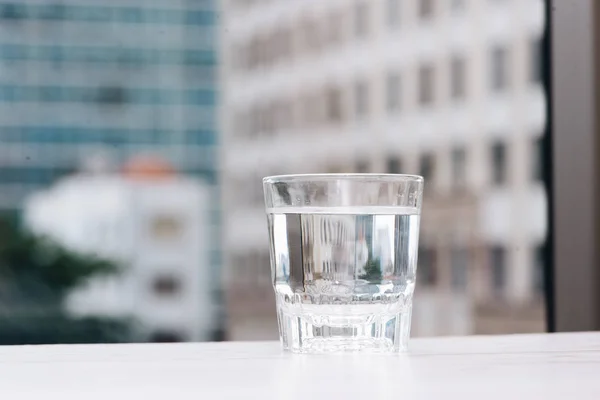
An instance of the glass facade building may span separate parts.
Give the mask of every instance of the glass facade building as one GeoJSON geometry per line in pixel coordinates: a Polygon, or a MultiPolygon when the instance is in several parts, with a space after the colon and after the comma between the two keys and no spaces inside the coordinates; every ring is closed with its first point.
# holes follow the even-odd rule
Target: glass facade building
{"type": "Polygon", "coordinates": [[[214,0],[115,1],[65,0],[58,1],[20,0],[0,3],[0,210],[18,210],[29,194],[80,168],[91,157],[100,152],[109,155],[112,165],[117,166],[128,158],[141,154],[157,156],[170,162],[180,172],[198,177],[216,185],[216,125],[215,121],[216,93],[216,13],[214,0]]]}
{"type": "MultiPolygon", "coordinates": [[[[208,244],[210,266],[198,265],[213,270],[212,281],[219,282],[220,260],[220,233],[216,114],[217,106],[217,8],[215,0],[0,0],[0,213],[18,218],[32,194],[48,189],[63,177],[98,166],[116,174],[128,160],[137,157],[156,158],[166,162],[182,175],[199,179],[211,187],[208,244]]],[[[214,285],[214,307],[220,308],[220,285],[214,285]]]]}

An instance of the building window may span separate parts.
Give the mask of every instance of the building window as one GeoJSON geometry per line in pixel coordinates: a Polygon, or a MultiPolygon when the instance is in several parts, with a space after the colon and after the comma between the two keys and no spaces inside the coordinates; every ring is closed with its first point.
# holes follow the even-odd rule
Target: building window
{"type": "Polygon", "coordinates": [[[157,295],[164,296],[172,296],[180,292],[181,288],[181,283],[179,279],[174,276],[170,275],[160,275],[155,278],[152,283],[152,288],[153,292],[157,295]]]}
{"type": "Polygon", "coordinates": [[[388,26],[393,28],[400,25],[400,18],[401,14],[400,7],[401,7],[400,0],[387,0],[387,10],[386,10],[388,26]]]}
{"type": "Polygon", "coordinates": [[[492,287],[495,292],[500,295],[503,293],[506,282],[505,270],[506,266],[505,264],[506,260],[506,252],[504,248],[496,246],[491,248],[490,255],[491,275],[492,287]]]}
{"type": "Polygon", "coordinates": [[[251,39],[249,44],[248,57],[248,63],[250,69],[257,67],[260,63],[262,55],[262,44],[259,37],[255,37],[251,39]]]}
{"type": "Polygon", "coordinates": [[[259,136],[261,127],[261,114],[258,105],[253,105],[250,110],[249,123],[249,129],[248,129],[250,137],[255,137],[259,136]]]}
{"type": "Polygon", "coordinates": [[[325,169],[327,173],[332,174],[337,174],[347,172],[342,166],[338,165],[330,165],[329,167],[325,169]]]}
{"type": "Polygon", "coordinates": [[[328,25],[327,29],[328,35],[328,43],[339,43],[343,41],[344,35],[344,15],[338,11],[334,11],[329,15],[328,20],[328,25]]]}
{"type": "Polygon", "coordinates": [[[420,174],[426,181],[433,181],[435,172],[435,165],[434,158],[432,154],[423,154],[420,159],[420,164],[419,168],[420,174]]]}
{"type": "Polygon", "coordinates": [[[531,172],[533,181],[539,181],[543,179],[542,163],[543,157],[543,145],[542,138],[537,138],[532,141],[531,147],[531,164],[532,164],[531,168],[531,172]]]}
{"type": "Polygon", "coordinates": [[[229,56],[235,66],[239,71],[243,71],[250,68],[249,59],[249,53],[250,45],[244,42],[236,45],[232,45],[229,54],[229,56]]]}
{"type": "Polygon", "coordinates": [[[324,99],[321,92],[311,93],[305,99],[306,103],[307,123],[311,126],[317,126],[323,121],[324,113],[325,112],[323,103],[324,99]]]}
{"type": "Polygon", "coordinates": [[[466,290],[468,283],[468,265],[469,253],[467,249],[461,248],[454,248],[451,252],[451,279],[452,287],[456,290],[462,292],[466,290]]]}
{"type": "Polygon", "coordinates": [[[532,254],[533,274],[533,287],[534,291],[537,295],[541,296],[545,293],[544,270],[545,261],[544,250],[542,246],[534,247],[532,254]]]}
{"type": "Polygon", "coordinates": [[[369,26],[369,12],[368,3],[365,1],[360,1],[355,4],[355,8],[354,10],[355,14],[354,18],[355,24],[355,36],[361,38],[368,36],[369,26]]]}
{"type": "Polygon", "coordinates": [[[456,12],[463,10],[465,7],[465,0],[451,0],[451,10],[455,12],[456,12]]]}
{"type": "Polygon", "coordinates": [[[321,33],[319,27],[317,23],[314,19],[310,18],[304,18],[300,23],[300,30],[303,41],[302,47],[307,51],[315,51],[319,49],[321,45],[321,33]]]}
{"type": "Polygon", "coordinates": [[[273,33],[271,37],[270,42],[272,47],[271,52],[272,52],[273,62],[290,58],[292,54],[292,33],[290,29],[286,28],[277,28],[273,33]]]}
{"type": "Polygon", "coordinates": [[[342,93],[340,88],[335,87],[331,87],[325,90],[325,108],[326,118],[328,122],[336,123],[342,121],[343,117],[342,104],[342,93]]]}
{"type": "Polygon", "coordinates": [[[266,128],[266,119],[265,106],[262,104],[258,104],[255,109],[256,115],[255,113],[257,130],[256,132],[257,136],[261,136],[265,134],[266,128]]]}
{"type": "Polygon", "coordinates": [[[387,78],[387,107],[388,111],[396,111],[400,109],[401,105],[401,82],[399,73],[390,73],[387,78]]]}
{"type": "Polygon", "coordinates": [[[124,88],[115,86],[116,87],[102,87],[98,89],[96,99],[97,103],[108,104],[116,104],[114,105],[125,103],[127,100],[126,92],[124,88]]]}
{"type": "Polygon", "coordinates": [[[359,118],[365,117],[369,111],[369,89],[366,81],[360,81],[355,84],[355,115],[359,118]]]}
{"type": "Polygon", "coordinates": [[[275,132],[280,132],[286,129],[291,128],[292,124],[291,108],[289,103],[286,100],[278,99],[273,102],[272,106],[273,120],[273,127],[275,132]]]}
{"type": "Polygon", "coordinates": [[[356,173],[368,173],[369,171],[369,163],[363,160],[357,162],[355,167],[356,173]]]}
{"type": "Polygon", "coordinates": [[[465,186],[466,182],[466,150],[463,148],[454,148],[452,151],[451,161],[452,163],[452,177],[455,188],[461,188],[465,186]]]}
{"type": "Polygon", "coordinates": [[[498,92],[506,90],[509,85],[509,56],[508,51],[505,47],[497,46],[491,50],[491,87],[493,91],[498,92]]]}
{"type": "Polygon", "coordinates": [[[435,83],[434,70],[432,65],[422,65],[419,70],[419,103],[422,105],[431,105],[434,101],[434,95],[435,83]]]}
{"type": "Polygon", "coordinates": [[[506,169],[507,165],[506,160],[507,154],[506,146],[503,142],[498,142],[493,144],[491,149],[492,157],[491,156],[492,164],[492,180],[494,184],[499,185],[506,183],[507,173],[506,169]]]}
{"type": "Polygon", "coordinates": [[[530,81],[533,83],[537,83],[541,82],[542,76],[542,61],[541,63],[542,50],[541,46],[542,46],[541,40],[537,39],[533,39],[530,44],[529,56],[530,72],[530,81]]]}
{"type": "Polygon", "coordinates": [[[0,5],[0,18],[7,20],[19,20],[23,19],[27,17],[27,10],[25,5],[9,4],[0,5]]]}
{"type": "Polygon", "coordinates": [[[270,103],[265,105],[263,109],[264,117],[264,133],[271,135],[275,132],[276,126],[276,107],[275,103],[270,103]]]}
{"type": "Polygon", "coordinates": [[[423,247],[419,249],[418,265],[417,270],[417,276],[420,284],[431,286],[435,285],[437,281],[437,254],[434,248],[423,247]]]}
{"type": "Polygon", "coordinates": [[[307,93],[301,94],[298,102],[299,120],[299,126],[306,128],[314,126],[315,122],[315,107],[313,103],[313,99],[311,95],[307,93]]]}
{"type": "Polygon", "coordinates": [[[386,162],[386,169],[388,173],[391,173],[396,174],[401,173],[402,169],[402,165],[401,160],[397,157],[389,157],[386,162]]]}
{"type": "Polygon", "coordinates": [[[434,13],[434,0],[418,0],[418,5],[419,3],[418,9],[419,17],[424,20],[432,18],[434,13]]]}
{"type": "Polygon", "coordinates": [[[252,254],[251,259],[252,258],[250,271],[251,269],[253,276],[254,280],[263,285],[271,285],[271,278],[270,255],[268,252],[257,252],[252,254]]]}
{"type": "Polygon", "coordinates": [[[461,99],[465,98],[466,94],[466,63],[464,57],[456,56],[451,59],[450,73],[451,77],[451,97],[454,99],[461,99]]]}
{"type": "Polygon", "coordinates": [[[152,219],[150,229],[151,236],[156,239],[165,239],[170,240],[175,239],[181,236],[183,228],[182,223],[180,219],[174,216],[168,215],[161,215],[152,219]]]}

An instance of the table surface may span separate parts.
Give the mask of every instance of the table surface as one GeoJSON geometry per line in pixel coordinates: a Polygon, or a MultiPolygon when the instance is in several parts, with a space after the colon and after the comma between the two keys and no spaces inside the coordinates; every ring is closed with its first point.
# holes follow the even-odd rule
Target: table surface
{"type": "Polygon", "coordinates": [[[412,339],[408,353],[397,355],[344,354],[340,355],[294,355],[281,352],[278,342],[245,342],[182,344],[18,346],[0,347],[0,399],[145,399],[303,399],[566,399],[600,399],[600,333],[554,334],[460,337],[454,338],[412,339]]]}

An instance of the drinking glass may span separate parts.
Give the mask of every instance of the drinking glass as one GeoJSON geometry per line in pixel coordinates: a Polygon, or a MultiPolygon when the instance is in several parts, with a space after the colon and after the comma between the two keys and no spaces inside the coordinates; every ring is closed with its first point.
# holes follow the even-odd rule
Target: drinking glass
{"type": "Polygon", "coordinates": [[[315,353],[349,351],[398,352],[406,349],[410,331],[412,300],[415,284],[420,216],[424,178],[413,175],[377,174],[313,174],[272,176],[263,179],[269,233],[271,269],[275,293],[280,337],[285,350],[300,353],[315,353]]]}

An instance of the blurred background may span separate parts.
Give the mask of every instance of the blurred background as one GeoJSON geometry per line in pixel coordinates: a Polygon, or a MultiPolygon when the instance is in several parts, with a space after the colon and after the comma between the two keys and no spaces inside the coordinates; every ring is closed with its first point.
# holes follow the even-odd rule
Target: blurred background
{"type": "Polygon", "coordinates": [[[267,228],[263,207],[261,177],[274,174],[324,172],[417,173],[426,178],[412,336],[545,332],[544,249],[548,228],[542,149],[547,122],[541,46],[545,28],[545,2],[533,0],[0,0],[0,344],[236,340],[277,339],[277,324],[270,275],[267,228]]]}

